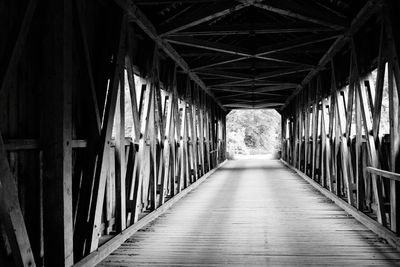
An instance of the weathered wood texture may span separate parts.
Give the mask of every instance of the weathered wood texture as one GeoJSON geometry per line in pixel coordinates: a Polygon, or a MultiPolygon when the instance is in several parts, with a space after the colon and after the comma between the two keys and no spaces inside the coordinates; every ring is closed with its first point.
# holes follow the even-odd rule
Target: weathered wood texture
{"type": "Polygon", "coordinates": [[[356,33],[350,35],[346,51],[331,58],[329,66],[309,82],[282,112],[282,158],[309,176],[314,180],[361,211],[376,219],[379,223],[399,234],[400,217],[399,195],[399,182],[387,173],[398,173],[400,164],[399,159],[400,142],[399,111],[400,70],[398,56],[398,34],[392,30],[398,25],[398,20],[392,15],[396,7],[393,2],[387,1],[377,14],[356,33]],[[366,44],[364,40],[374,38],[374,42],[366,44]]]}
{"type": "Polygon", "coordinates": [[[394,266],[400,264],[400,254],[376,235],[339,207],[317,191],[308,183],[276,160],[258,159],[230,161],[213,174],[190,194],[183,198],[162,216],[140,230],[136,233],[102,262],[98,266],[218,266],[394,266]]]}
{"type": "Polygon", "coordinates": [[[225,159],[225,113],[207,93],[193,82],[136,24],[129,19],[114,1],[45,1],[38,4],[33,0],[0,3],[0,21],[5,23],[6,27],[1,27],[0,57],[2,63],[0,67],[0,136],[5,140],[0,142],[1,160],[0,184],[2,206],[0,220],[0,266],[71,266],[109,240],[138,221],[195,182],[225,159]]]}
{"type": "Polygon", "coordinates": [[[225,159],[225,108],[277,108],[282,106],[300,83],[305,87],[282,112],[284,158],[360,210],[366,212],[397,233],[400,225],[399,182],[366,172],[366,166],[399,174],[399,106],[398,17],[399,3],[393,0],[372,0],[354,1],[349,5],[311,1],[305,6],[294,0],[255,1],[245,0],[235,2],[206,0],[174,1],[127,1],[121,0],[81,1],[22,0],[0,2],[0,135],[4,141],[1,145],[2,186],[9,188],[10,199],[3,206],[0,225],[0,266],[23,266],[34,262],[39,266],[69,266],[94,251],[102,244],[178,194],[225,159]],[[366,75],[377,67],[377,78],[366,75]],[[197,32],[196,37],[187,37],[188,31],[197,32]],[[16,234],[9,231],[19,224],[16,234]],[[386,121],[391,121],[387,128],[382,127],[386,121]],[[9,180],[12,176],[16,186],[9,180]]]}

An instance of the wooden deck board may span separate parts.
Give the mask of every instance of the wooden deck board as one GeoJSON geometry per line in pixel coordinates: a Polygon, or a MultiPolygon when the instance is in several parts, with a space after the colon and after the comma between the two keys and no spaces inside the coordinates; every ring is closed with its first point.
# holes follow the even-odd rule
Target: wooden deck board
{"type": "Polygon", "coordinates": [[[120,247],[99,264],[99,266],[217,266],[221,265],[252,266],[258,265],[283,266],[323,265],[342,266],[389,266],[400,265],[400,254],[381,239],[332,202],[322,195],[304,180],[275,160],[237,160],[229,162],[211,176],[200,186],[186,196],[160,217],[136,233],[120,247]]]}

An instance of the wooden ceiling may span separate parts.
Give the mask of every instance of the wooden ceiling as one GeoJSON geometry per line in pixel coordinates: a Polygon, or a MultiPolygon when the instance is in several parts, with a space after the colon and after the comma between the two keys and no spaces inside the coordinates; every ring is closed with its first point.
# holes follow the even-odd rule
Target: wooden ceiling
{"type": "Polygon", "coordinates": [[[163,0],[139,0],[131,2],[129,7],[121,0],[126,10],[131,9],[131,16],[160,46],[198,84],[211,95],[226,109],[245,108],[281,108],[294,92],[300,89],[313,73],[323,69],[322,62],[326,56],[348,32],[354,19],[367,1],[325,0],[190,0],[183,1],[163,0]]]}

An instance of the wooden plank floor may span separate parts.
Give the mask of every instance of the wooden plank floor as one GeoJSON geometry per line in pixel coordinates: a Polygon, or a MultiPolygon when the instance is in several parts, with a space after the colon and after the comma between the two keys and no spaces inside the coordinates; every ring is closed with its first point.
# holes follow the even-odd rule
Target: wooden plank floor
{"type": "Polygon", "coordinates": [[[218,266],[222,265],[233,266],[306,266],[310,265],[321,266],[394,266],[400,264],[400,254],[382,240],[337,206],[277,160],[235,160],[229,162],[205,181],[202,185],[186,196],[163,215],[138,232],[99,265],[102,266],[218,266]]]}

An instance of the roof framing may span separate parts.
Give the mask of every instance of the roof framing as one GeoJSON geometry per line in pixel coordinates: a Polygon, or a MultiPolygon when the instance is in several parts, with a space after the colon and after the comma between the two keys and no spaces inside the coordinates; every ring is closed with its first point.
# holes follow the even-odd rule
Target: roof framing
{"type": "Polygon", "coordinates": [[[226,110],[219,101],[214,95],[206,86],[202,80],[198,77],[196,73],[192,72],[186,62],[170,44],[164,40],[158,35],[156,30],[154,26],[144,14],[132,1],[126,0],[114,0],[128,15],[148,36],[155,41],[158,46],[170,57],[187,73],[189,77],[199,85],[207,94],[211,96],[214,101],[224,110],[226,110]]]}
{"type": "Polygon", "coordinates": [[[281,108],[281,110],[285,108],[296,95],[309,83],[311,79],[319,73],[344,46],[344,45],[350,41],[351,36],[361,28],[370,17],[381,9],[384,4],[382,0],[369,0],[364,6],[353,20],[349,29],[339,36],[336,40],[322,57],[319,62],[317,67],[309,72],[298,87],[293,93],[286,101],[284,105],[281,108]]]}

